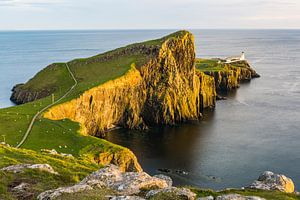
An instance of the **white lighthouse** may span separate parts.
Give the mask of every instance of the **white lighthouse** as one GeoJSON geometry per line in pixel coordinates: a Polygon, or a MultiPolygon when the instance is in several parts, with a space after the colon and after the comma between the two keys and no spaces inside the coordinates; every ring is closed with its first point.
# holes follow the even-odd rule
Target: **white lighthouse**
{"type": "Polygon", "coordinates": [[[226,60],[225,63],[231,63],[241,61],[245,61],[246,60],[245,55],[245,54],[243,51],[242,54],[239,56],[235,56],[229,57],[224,60],[226,60]]]}
{"type": "Polygon", "coordinates": [[[240,58],[241,61],[247,60],[245,58],[245,53],[243,51],[242,54],[240,58]]]}

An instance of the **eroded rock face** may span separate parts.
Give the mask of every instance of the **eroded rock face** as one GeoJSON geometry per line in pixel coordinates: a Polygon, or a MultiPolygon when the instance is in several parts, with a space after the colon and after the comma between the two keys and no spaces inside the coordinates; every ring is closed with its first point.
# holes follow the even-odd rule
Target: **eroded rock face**
{"type": "Polygon", "coordinates": [[[54,174],[58,174],[59,173],[55,172],[53,168],[48,164],[17,164],[19,165],[14,165],[6,167],[1,169],[1,171],[7,171],[15,173],[19,173],[24,172],[25,169],[34,169],[38,170],[43,171],[54,174]]]}
{"type": "Polygon", "coordinates": [[[170,38],[163,43],[157,57],[141,68],[141,74],[143,78],[143,86],[146,96],[145,102],[143,107],[142,116],[144,120],[147,124],[175,124],[176,122],[180,122],[188,120],[196,120],[201,117],[200,104],[200,82],[195,72],[195,51],[193,35],[187,32],[185,35],[179,38],[170,38]]]}
{"type": "Polygon", "coordinates": [[[44,114],[44,117],[54,120],[60,120],[66,118],[79,122],[81,126],[81,133],[99,136],[105,131],[118,126],[133,129],[144,129],[153,124],[173,124],[189,120],[197,120],[201,118],[201,112],[204,107],[214,106],[216,97],[213,77],[208,76],[203,73],[196,73],[195,68],[195,56],[194,39],[192,34],[187,32],[181,36],[168,38],[151,56],[150,61],[145,64],[138,70],[133,66],[131,70],[125,75],[84,92],[80,97],[71,101],[52,107],[49,111],[44,114]]]}
{"type": "Polygon", "coordinates": [[[251,67],[247,61],[240,61],[233,64],[236,66],[232,66],[232,64],[225,64],[225,66],[223,70],[219,71],[213,71],[204,72],[207,74],[214,77],[217,92],[226,92],[230,91],[239,87],[241,82],[245,81],[249,81],[254,78],[260,77],[255,70],[251,67]]]}
{"type": "Polygon", "coordinates": [[[95,145],[91,145],[85,148],[89,155],[87,159],[91,159],[91,162],[94,162],[98,164],[105,165],[114,164],[112,165],[117,165],[122,172],[141,172],[143,171],[136,157],[133,152],[126,148],[122,148],[117,151],[106,151],[100,146],[95,145]]]}
{"type": "Polygon", "coordinates": [[[24,84],[18,84],[13,87],[12,92],[10,99],[10,100],[16,104],[22,104],[34,101],[41,98],[48,96],[54,91],[50,89],[45,89],[38,91],[31,91],[33,90],[23,88],[24,86],[24,84]]]}
{"type": "Polygon", "coordinates": [[[160,189],[169,187],[169,183],[165,179],[161,179],[156,177],[152,177],[144,172],[122,172],[119,167],[114,165],[110,165],[91,174],[84,179],[79,183],[73,186],[67,187],[63,187],[53,190],[46,191],[40,194],[38,197],[39,200],[48,200],[56,198],[63,194],[67,194],[87,191],[92,190],[96,188],[108,188],[114,190],[118,195],[127,196],[133,196],[139,193],[141,189],[145,189],[156,188],[160,189]]]}
{"type": "Polygon", "coordinates": [[[277,190],[288,193],[293,193],[295,189],[293,181],[289,178],[284,175],[278,174],[274,174],[273,172],[267,171],[266,171],[259,176],[258,180],[254,181],[248,188],[254,189],[269,190],[277,190]]]}

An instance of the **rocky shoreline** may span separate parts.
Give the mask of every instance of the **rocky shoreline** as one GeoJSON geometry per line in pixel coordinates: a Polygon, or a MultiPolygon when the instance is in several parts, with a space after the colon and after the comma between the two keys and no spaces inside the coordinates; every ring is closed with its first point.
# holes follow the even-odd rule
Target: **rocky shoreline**
{"type": "MultiPolygon", "coordinates": [[[[70,195],[77,195],[78,198],[85,193],[91,191],[96,191],[100,189],[109,191],[105,197],[105,199],[123,200],[134,200],[157,199],[163,195],[165,199],[208,200],[264,200],[265,198],[257,196],[247,196],[235,193],[228,193],[229,189],[225,189],[223,194],[216,196],[205,196],[197,194],[197,189],[193,188],[179,187],[174,187],[172,184],[172,180],[170,177],[161,174],[152,176],[144,172],[124,172],[118,167],[114,165],[109,165],[94,172],[86,177],[78,183],[74,185],[66,187],[61,187],[45,191],[36,196],[38,200],[46,200],[63,199],[70,195]]],[[[299,194],[294,191],[294,184],[292,180],[286,176],[267,171],[260,175],[258,179],[248,186],[238,189],[241,191],[245,190],[278,191],[285,193],[290,193],[299,194]]],[[[59,174],[48,164],[21,164],[7,167],[0,169],[2,171],[17,173],[24,173],[24,170],[31,169],[53,174],[58,176],[59,174]]],[[[26,192],[30,190],[30,183],[23,182],[13,188],[12,190],[15,194],[26,196],[26,192]]]]}

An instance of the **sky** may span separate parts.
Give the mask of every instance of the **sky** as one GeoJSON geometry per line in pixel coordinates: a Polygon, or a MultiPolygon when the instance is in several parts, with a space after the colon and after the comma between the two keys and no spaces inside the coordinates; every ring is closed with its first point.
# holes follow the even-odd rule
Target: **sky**
{"type": "Polygon", "coordinates": [[[300,0],[0,0],[0,30],[43,30],[74,29],[203,29],[207,28],[216,29],[220,28],[237,29],[300,29],[300,0]]]}

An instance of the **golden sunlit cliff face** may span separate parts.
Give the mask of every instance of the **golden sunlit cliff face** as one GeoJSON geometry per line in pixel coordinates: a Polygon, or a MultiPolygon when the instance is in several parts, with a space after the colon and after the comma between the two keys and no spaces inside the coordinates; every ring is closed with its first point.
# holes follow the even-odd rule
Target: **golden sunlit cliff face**
{"type": "Polygon", "coordinates": [[[139,71],[133,66],[131,70],[130,70],[123,76],[114,80],[109,81],[97,87],[95,87],[85,92],[78,98],[62,104],[55,106],[45,113],[43,117],[55,120],[67,118],[80,123],[81,127],[80,133],[101,136],[101,133],[116,126],[122,126],[130,128],[135,128],[139,127],[144,128],[144,124],[140,115],[144,98],[141,89],[142,78],[139,71]]]}
{"type": "Polygon", "coordinates": [[[216,96],[214,78],[204,74],[195,70],[195,54],[194,39],[192,34],[188,32],[184,32],[180,37],[172,37],[164,41],[160,47],[156,56],[152,56],[149,61],[137,70],[133,63],[131,69],[123,76],[105,83],[86,91],[78,98],[51,108],[44,114],[44,117],[54,120],[59,120],[67,118],[80,123],[81,127],[81,133],[99,136],[105,131],[118,126],[133,129],[144,129],[153,124],[173,124],[189,120],[197,120],[201,118],[202,109],[206,107],[214,107],[216,96]]]}
{"type": "Polygon", "coordinates": [[[205,72],[206,74],[214,77],[217,92],[223,91],[227,92],[234,89],[239,87],[240,83],[244,81],[249,81],[253,78],[255,78],[259,77],[255,70],[251,68],[251,67],[247,61],[241,61],[234,63],[234,65],[230,64],[227,64],[222,70],[216,71],[209,71],[205,72]]]}
{"type": "Polygon", "coordinates": [[[192,34],[188,33],[179,39],[169,39],[163,44],[156,59],[153,60],[141,68],[141,72],[143,79],[143,87],[146,94],[146,102],[145,102],[142,115],[147,124],[174,124],[177,122],[188,120],[195,120],[201,117],[200,106],[200,83],[199,79],[195,73],[195,69],[194,62],[195,58],[194,39],[192,34]]]}

